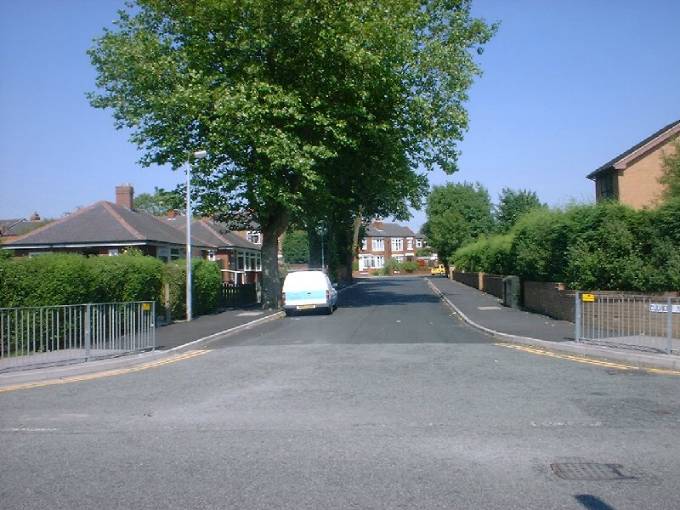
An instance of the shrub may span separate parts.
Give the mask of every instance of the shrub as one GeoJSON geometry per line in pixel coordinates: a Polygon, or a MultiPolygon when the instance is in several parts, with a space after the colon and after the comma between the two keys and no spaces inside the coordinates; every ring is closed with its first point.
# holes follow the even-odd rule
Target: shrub
{"type": "Polygon", "coordinates": [[[411,273],[415,272],[418,268],[418,264],[416,262],[412,261],[405,261],[400,264],[400,270],[407,273],[411,273]]]}

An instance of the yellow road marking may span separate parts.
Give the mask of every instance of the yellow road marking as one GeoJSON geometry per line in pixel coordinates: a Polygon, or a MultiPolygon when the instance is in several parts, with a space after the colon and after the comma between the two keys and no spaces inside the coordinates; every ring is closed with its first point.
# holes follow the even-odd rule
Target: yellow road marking
{"type": "Polygon", "coordinates": [[[108,377],[133,373],[170,364],[189,359],[211,352],[205,348],[201,350],[192,350],[185,353],[161,360],[149,362],[126,368],[114,369],[93,373],[46,380],[28,383],[22,383],[0,387],[0,393],[15,391],[25,389],[29,389],[76,382],[88,381],[108,377]]]}
{"type": "Polygon", "coordinates": [[[498,346],[539,355],[578,362],[582,363],[623,370],[641,371],[665,375],[673,375],[680,376],[680,371],[670,370],[671,369],[648,368],[607,361],[588,358],[580,356],[553,352],[534,347],[530,347],[521,345],[502,343],[494,343],[498,346]]]}

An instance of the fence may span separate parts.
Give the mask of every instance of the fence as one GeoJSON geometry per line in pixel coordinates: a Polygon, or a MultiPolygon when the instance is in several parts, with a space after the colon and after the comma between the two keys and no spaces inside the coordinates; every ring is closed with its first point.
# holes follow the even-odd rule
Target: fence
{"type": "Polygon", "coordinates": [[[126,303],[105,303],[19,308],[0,308],[0,371],[14,368],[61,362],[69,362],[106,357],[155,348],[155,302],[130,302],[126,303]]]}
{"type": "Polygon", "coordinates": [[[224,307],[235,307],[246,306],[255,304],[259,301],[258,296],[257,288],[256,284],[231,285],[224,283],[221,288],[220,305],[224,307]]]}
{"type": "Polygon", "coordinates": [[[609,345],[624,346],[644,350],[680,354],[680,297],[659,297],[596,292],[584,293],[576,291],[575,298],[575,341],[587,341],[609,345]]]}

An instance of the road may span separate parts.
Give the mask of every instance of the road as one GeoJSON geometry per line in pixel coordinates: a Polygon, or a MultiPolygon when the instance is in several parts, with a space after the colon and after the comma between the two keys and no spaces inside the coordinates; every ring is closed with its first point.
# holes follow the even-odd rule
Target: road
{"type": "Polygon", "coordinates": [[[134,509],[152,508],[175,509],[241,508],[246,509],[469,509],[680,509],[680,377],[621,371],[520,352],[499,345],[450,316],[421,279],[368,280],[343,292],[336,314],[287,318],[211,343],[207,353],[184,361],[121,376],[0,394],[0,508],[5,509],[134,509]]]}

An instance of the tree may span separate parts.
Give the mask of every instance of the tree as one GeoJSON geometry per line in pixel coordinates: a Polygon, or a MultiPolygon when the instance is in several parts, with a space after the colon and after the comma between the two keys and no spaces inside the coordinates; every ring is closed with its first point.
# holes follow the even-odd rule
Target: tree
{"type": "Polygon", "coordinates": [[[663,174],[660,180],[661,184],[664,186],[663,199],[667,201],[676,198],[680,197],[680,138],[677,138],[673,143],[673,152],[664,156],[663,161],[663,174]]]}
{"type": "Polygon", "coordinates": [[[344,232],[367,197],[357,195],[361,183],[385,182],[385,188],[369,187],[374,195],[399,196],[402,203],[412,183],[421,181],[417,168],[454,170],[457,157],[456,143],[468,125],[464,105],[473,77],[480,72],[472,57],[491,36],[495,28],[470,17],[470,0],[398,0],[373,3],[357,2],[250,0],[200,0],[192,2],[169,0],[137,0],[119,15],[115,30],[107,30],[88,53],[96,70],[98,92],[89,96],[93,107],[112,109],[117,127],[131,129],[131,139],[142,151],[141,164],[168,164],[179,169],[193,150],[203,148],[210,155],[193,166],[193,187],[198,210],[228,220],[235,215],[249,215],[262,229],[263,305],[277,306],[280,294],[277,253],[279,235],[286,231],[291,217],[320,214],[314,207],[320,202],[333,203],[332,212],[341,213],[340,207],[351,207],[350,212],[337,219],[333,232],[344,232]],[[359,159],[366,143],[378,147],[369,160],[385,154],[387,161],[400,160],[410,178],[399,183],[399,174],[387,169],[385,179],[378,179],[387,165],[373,163],[350,169],[344,161],[359,159]]]}
{"type": "Polygon", "coordinates": [[[309,240],[306,232],[302,230],[293,230],[286,233],[283,240],[282,247],[283,256],[286,263],[301,264],[305,264],[309,262],[309,240]]]}
{"type": "Polygon", "coordinates": [[[427,221],[424,227],[424,232],[428,239],[431,246],[437,251],[439,258],[447,264],[449,258],[458,248],[482,235],[490,233],[493,227],[492,204],[487,190],[479,183],[474,184],[465,182],[461,184],[450,183],[443,186],[434,186],[428,198],[426,210],[427,221]]]}
{"type": "Polygon", "coordinates": [[[499,198],[499,202],[495,212],[495,217],[497,230],[501,233],[506,233],[516,224],[520,217],[535,209],[547,207],[541,203],[536,193],[532,191],[521,189],[516,191],[506,187],[502,189],[499,198]]]}
{"type": "Polygon", "coordinates": [[[162,215],[171,210],[184,210],[184,201],[182,195],[175,192],[166,190],[156,187],[153,194],[147,193],[142,193],[134,197],[134,207],[135,209],[147,212],[153,215],[162,215]]]}

